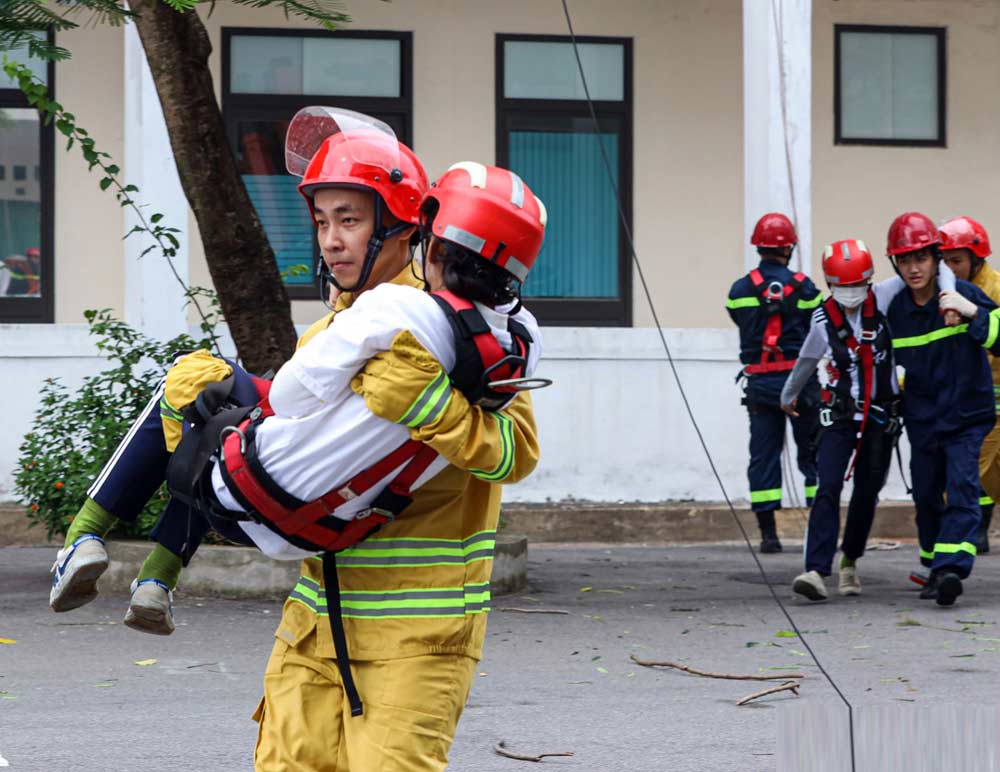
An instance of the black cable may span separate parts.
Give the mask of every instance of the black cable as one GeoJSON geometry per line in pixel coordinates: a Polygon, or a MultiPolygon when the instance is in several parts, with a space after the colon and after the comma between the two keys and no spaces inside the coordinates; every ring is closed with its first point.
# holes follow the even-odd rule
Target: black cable
{"type": "Polygon", "coordinates": [[[616,180],[600,134],[600,128],[582,64],[569,10],[567,0],[561,0],[582,84],[605,168],[615,197],[620,221],[625,233],[632,259],[657,330],[684,405],[726,503],[743,537],[749,551],[770,593],[799,639],[820,671],[848,709],[849,719],[851,762],[852,772],[856,771],[853,723],[853,707],[836,683],[823,666],[780,599],[753,548],[743,524],[739,520],[689,402],[653,303],[650,291],[635,249],[633,238],[624,210],[616,180]]]}

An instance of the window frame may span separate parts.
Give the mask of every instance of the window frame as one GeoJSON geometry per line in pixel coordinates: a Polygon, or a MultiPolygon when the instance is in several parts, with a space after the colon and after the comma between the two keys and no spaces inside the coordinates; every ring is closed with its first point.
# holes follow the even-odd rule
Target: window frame
{"type": "MultiPolygon", "coordinates": [[[[619,137],[619,185],[620,200],[626,223],[624,228],[616,210],[615,215],[618,224],[618,298],[526,298],[527,305],[542,324],[550,326],[587,326],[632,327],[632,259],[628,233],[632,232],[633,212],[633,147],[634,143],[633,96],[633,41],[632,37],[577,36],[575,42],[619,45],[623,49],[623,99],[619,101],[594,100],[593,105],[599,122],[603,116],[619,118],[623,128],[619,137]]],[[[510,161],[509,126],[519,117],[539,117],[554,116],[584,119],[591,123],[590,109],[586,100],[509,98],[504,96],[504,50],[506,42],[551,42],[573,44],[570,36],[497,33],[495,41],[495,152],[498,166],[508,167],[510,161]]]]}
{"type": "Polygon", "coordinates": [[[947,147],[947,48],[945,27],[848,24],[834,24],[834,145],[896,146],[901,147],[947,147]],[[852,137],[844,137],[842,133],[842,115],[841,102],[842,86],[841,63],[841,47],[842,33],[871,33],[932,36],[936,38],[938,103],[937,108],[937,138],[932,140],[852,137]]]}
{"type": "MultiPolygon", "coordinates": [[[[54,261],[55,227],[54,198],[55,182],[54,124],[45,125],[39,114],[40,227],[41,273],[41,297],[12,297],[0,296],[0,324],[29,323],[54,323],[55,302],[54,261]]],[[[19,88],[0,88],[0,109],[33,109],[24,93],[19,88]]],[[[55,99],[56,77],[55,61],[48,61],[46,65],[47,88],[49,99],[55,99]]],[[[55,34],[51,29],[47,35],[49,43],[55,43],[55,34]]],[[[12,167],[7,179],[14,184],[12,167]]]]}
{"type": "MultiPolygon", "coordinates": [[[[277,115],[289,119],[302,107],[319,104],[333,105],[375,116],[390,115],[402,118],[403,133],[397,138],[412,148],[413,104],[412,71],[413,33],[408,31],[366,30],[338,30],[334,32],[311,29],[227,26],[221,28],[222,84],[222,114],[226,133],[235,156],[237,145],[237,125],[240,120],[275,120],[277,115]],[[235,93],[230,90],[231,68],[231,40],[236,36],[315,38],[340,38],[394,40],[400,42],[400,88],[398,97],[374,97],[340,96],[333,94],[293,94],[235,93]]],[[[283,284],[290,300],[319,300],[320,283],[314,278],[312,284],[283,284]]],[[[314,239],[312,269],[313,275],[319,259],[318,246],[314,239]]]]}

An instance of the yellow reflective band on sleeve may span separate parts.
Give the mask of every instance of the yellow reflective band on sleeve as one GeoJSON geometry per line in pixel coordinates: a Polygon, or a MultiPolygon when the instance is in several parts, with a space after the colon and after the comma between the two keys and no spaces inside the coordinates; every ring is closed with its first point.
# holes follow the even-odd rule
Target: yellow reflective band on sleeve
{"type": "Polygon", "coordinates": [[[398,422],[412,428],[418,428],[434,422],[440,415],[450,400],[452,395],[450,380],[444,372],[440,371],[436,377],[428,385],[398,422]]]}
{"type": "Polygon", "coordinates": [[[797,301],[797,308],[801,310],[810,310],[816,308],[822,301],[822,294],[817,294],[812,300],[803,300],[801,299],[797,301]]]}
{"type": "Polygon", "coordinates": [[[782,488],[765,490],[755,491],[751,491],[750,496],[751,503],[762,503],[780,501],[782,497],[782,488]]]}
{"type": "Polygon", "coordinates": [[[804,491],[805,489],[805,496],[808,498],[814,498],[816,494],[817,490],[817,485],[806,485],[804,491]]]}
{"type": "Polygon", "coordinates": [[[727,298],[726,308],[731,310],[749,307],[756,307],[760,306],[760,299],[756,297],[727,298]]]}
{"type": "Polygon", "coordinates": [[[180,422],[184,420],[183,414],[175,408],[167,401],[166,397],[161,397],[159,404],[161,418],[171,419],[180,422]]]}
{"type": "Polygon", "coordinates": [[[979,502],[980,506],[991,506],[995,503],[993,499],[988,495],[984,495],[979,498],[979,502]]]}
{"type": "Polygon", "coordinates": [[[356,546],[337,554],[337,566],[357,568],[415,567],[424,566],[468,564],[480,560],[492,559],[495,546],[495,530],[478,532],[465,539],[432,539],[410,538],[388,539],[368,538],[356,546]]]}
{"type": "Polygon", "coordinates": [[[985,348],[990,348],[995,344],[1000,333],[1000,308],[992,310],[989,315],[989,325],[987,338],[983,344],[985,348]]]}
{"type": "Polygon", "coordinates": [[[960,552],[965,552],[973,556],[977,556],[977,546],[968,542],[963,542],[958,544],[940,543],[935,543],[935,554],[939,553],[946,554],[954,554],[960,552]]]}
{"type": "Polygon", "coordinates": [[[496,412],[491,414],[498,424],[501,442],[501,459],[497,466],[492,470],[469,469],[472,475],[489,482],[499,482],[508,476],[513,469],[515,454],[514,432],[512,419],[501,413],[496,412]]]}
{"type": "MultiPolygon", "coordinates": [[[[461,587],[395,589],[387,590],[342,591],[340,596],[343,618],[370,618],[459,617],[490,611],[490,583],[488,582],[468,583],[461,587]]],[[[329,616],[325,590],[309,578],[302,576],[288,598],[305,605],[320,616],[329,616]]]]}
{"type": "Polygon", "coordinates": [[[968,328],[968,324],[962,324],[955,327],[947,327],[931,331],[924,335],[902,338],[893,338],[892,343],[894,348],[902,348],[917,347],[927,345],[933,342],[966,332],[968,328]]]}
{"type": "Polygon", "coordinates": [[[934,552],[928,552],[920,548],[919,553],[920,558],[928,560],[933,560],[934,556],[934,552]]]}

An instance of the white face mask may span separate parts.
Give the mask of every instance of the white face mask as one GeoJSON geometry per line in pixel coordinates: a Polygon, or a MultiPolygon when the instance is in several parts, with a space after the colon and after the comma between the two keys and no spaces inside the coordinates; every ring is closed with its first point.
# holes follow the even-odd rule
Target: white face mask
{"type": "Polygon", "coordinates": [[[844,287],[835,286],[831,288],[832,295],[836,301],[846,309],[852,310],[862,305],[868,293],[868,286],[844,287]]]}

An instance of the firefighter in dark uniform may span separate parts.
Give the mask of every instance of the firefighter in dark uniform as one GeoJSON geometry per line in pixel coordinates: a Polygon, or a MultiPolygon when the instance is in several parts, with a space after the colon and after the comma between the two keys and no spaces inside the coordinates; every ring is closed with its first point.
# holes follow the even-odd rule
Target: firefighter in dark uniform
{"type": "MultiPolygon", "coordinates": [[[[785,436],[786,416],[780,406],[780,394],[809,328],[812,313],[823,299],[812,281],[802,273],[794,273],[787,267],[798,238],[794,226],[784,214],[768,213],[757,222],[751,240],[761,258],[758,267],[733,283],[725,307],[740,331],[740,360],[744,366],[740,376],[746,378],[744,403],[748,409],[750,425],[750,459],[748,471],[751,504],[761,529],[761,553],[781,552],[782,547],[776,531],[775,512],[782,507],[782,452],[785,436]]],[[[805,500],[811,506],[817,483],[814,440],[818,424],[819,385],[814,375],[802,390],[798,405],[799,416],[790,418],[797,450],[797,465],[805,479],[805,500]]]]}
{"type": "Polygon", "coordinates": [[[980,446],[996,422],[992,375],[986,352],[1000,355],[1000,309],[976,285],[957,280],[955,291],[939,292],[937,276],[941,255],[941,236],[932,221],[923,214],[912,212],[898,216],[889,229],[887,254],[908,288],[891,302],[887,315],[892,334],[896,362],[905,369],[903,415],[911,449],[911,468],[921,562],[931,569],[930,578],[919,596],[949,607],[963,591],[963,582],[971,572],[977,551],[976,543],[981,516],[979,466],[980,446]],[[949,327],[942,314],[949,310],[959,313],[963,323],[949,327]]]}

